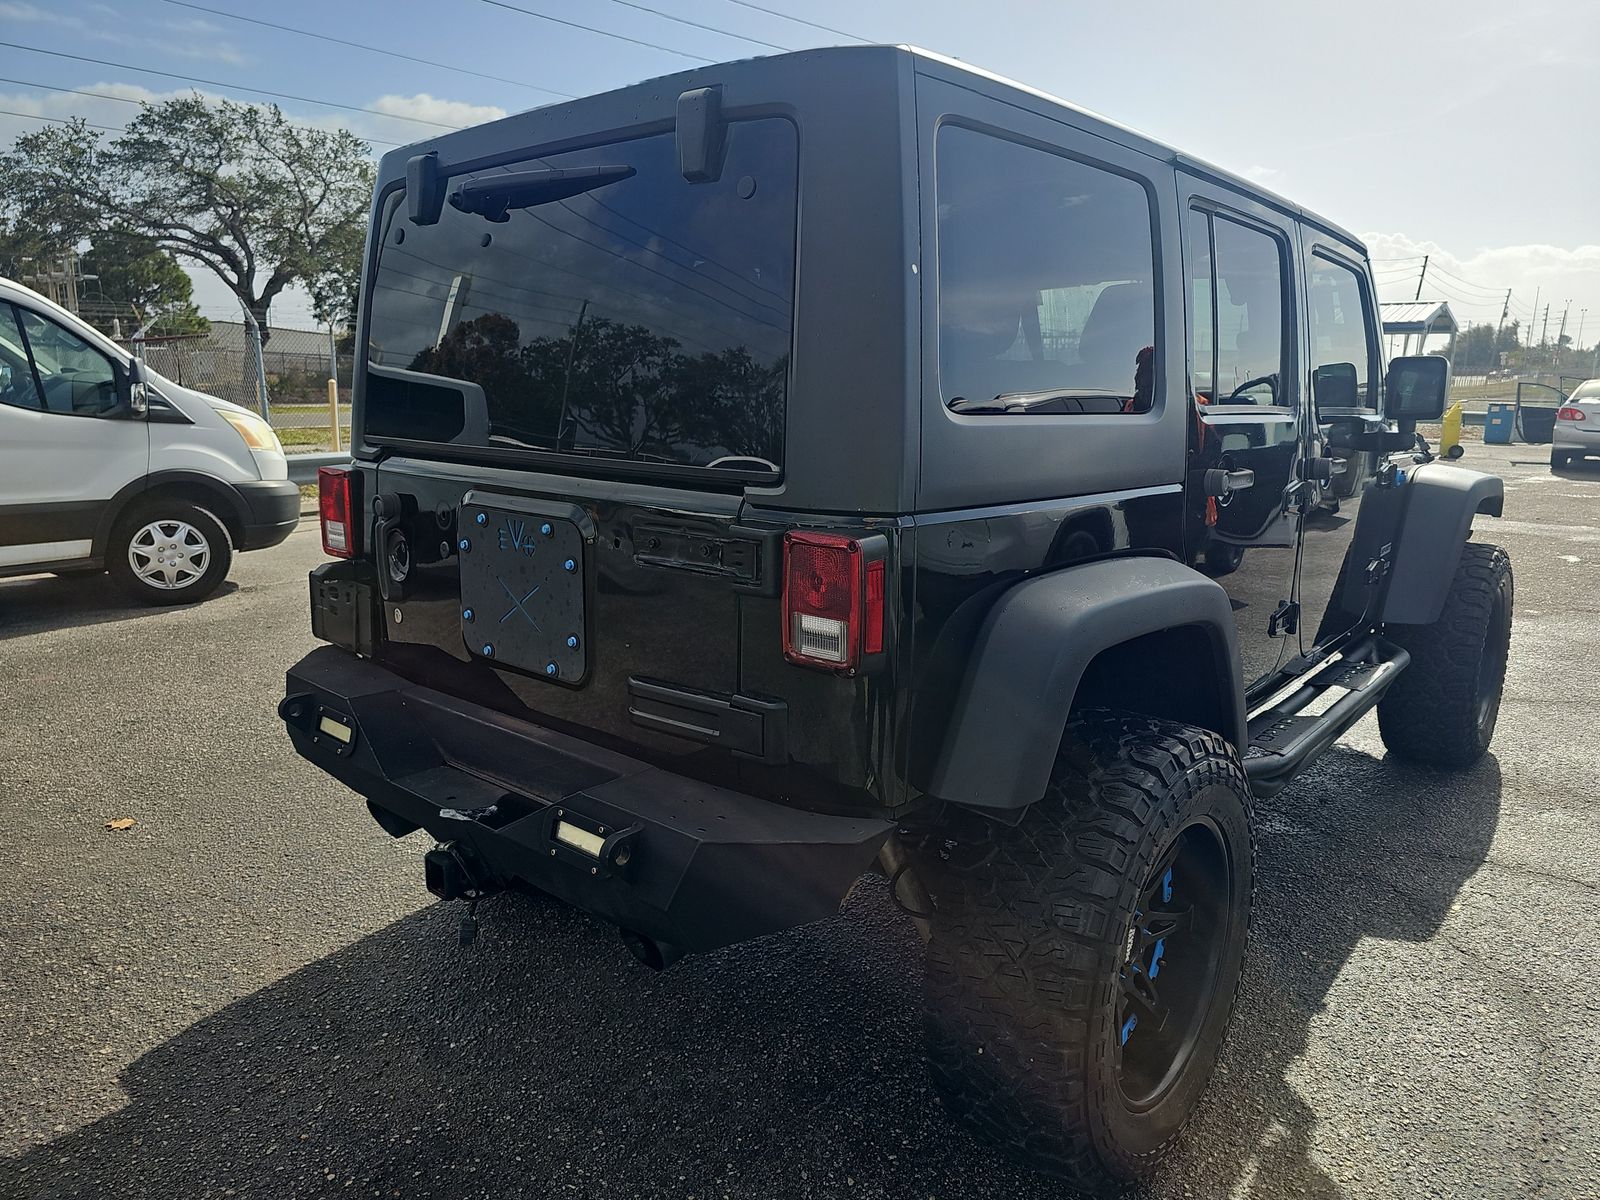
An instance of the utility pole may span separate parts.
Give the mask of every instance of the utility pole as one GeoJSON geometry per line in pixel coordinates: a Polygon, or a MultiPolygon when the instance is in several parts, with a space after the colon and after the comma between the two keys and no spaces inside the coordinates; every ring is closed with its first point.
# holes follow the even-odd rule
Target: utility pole
{"type": "Polygon", "coordinates": [[[1559,370],[1561,359],[1562,343],[1570,309],[1571,300],[1569,299],[1565,304],[1558,332],[1555,356],[1555,364],[1559,370]]]}
{"type": "Polygon", "coordinates": [[[1420,301],[1423,285],[1430,259],[1430,255],[1425,255],[1423,260],[1416,291],[1414,298],[1415,301],[1420,301]]]}
{"type": "Polygon", "coordinates": [[[1491,347],[1491,362],[1493,368],[1498,369],[1501,365],[1499,348],[1502,329],[1509,311],[1509,306],[1512,290],[1508,289],[1504,300],[1501,314],[1497,323],[1494,342],[1491,347]]]}
{"type": "Polygon", "coordinates": [[[1583,328],[1585,323],[1587,309],[1585,307],[1580,309],[1580,320],[1578,328],[1577,336],[1574,343],[1575,352],[1581,353],[1582,337],[1583,328]]]}

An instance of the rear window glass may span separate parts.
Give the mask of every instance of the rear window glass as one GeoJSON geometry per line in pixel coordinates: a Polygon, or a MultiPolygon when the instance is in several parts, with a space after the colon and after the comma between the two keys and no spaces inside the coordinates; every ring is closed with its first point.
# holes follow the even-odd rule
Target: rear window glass
{"type": "Polygon", "coordinates": [[[1600,399],[1600,378],[1580,383],[1570,395],[1570,399],[1600,399]]]}
{"type": "Polygon", "coordinates": [[[403,194],[393,199],[384,214],[378,269],[372,283],[363,407],[366,437],[544,451],[649,464],[776,472],[780,464],[793,314],[797,139],[792,124],[780,119],[735,123],[729,129],[725,163],[719,180],[691,185],[681,175],[672,133],[506,164],[491,170],[455,177],[446,186],[447,198],[468,184],[465,210],[447,199],[436,225],[415,226],[408,221],[403,194]],[[466,202],[496,177],[550,169],[612,168],[598,187],[496,213],[493,206],[466,202]]]}
{"type": "Polygon", "coordinates": [[[1144,188],[1133,180],[1072,159],[949,124],[939,130],[936,154],[940,387],[945,403],[956,412],[1064,414],[1145,412],[1151,407],[1155,300],[1150,206],[1144,188]]]}

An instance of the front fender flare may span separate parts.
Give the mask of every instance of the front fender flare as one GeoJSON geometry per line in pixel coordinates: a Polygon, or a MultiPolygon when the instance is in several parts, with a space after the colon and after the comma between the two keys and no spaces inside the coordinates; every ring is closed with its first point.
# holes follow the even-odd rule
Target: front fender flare
{"type": "Polygon", "coordinates": [[[1243,757],[1247,734],[1234,619],[1227,593],[1219,584],[1185,565],[1164,557],[1124,557],[1071,567],[1023,581],[1002,594],[988,614],[976,640],[957,698],[945,743],[930,776],[928,793],[941,800],[980,808],[1015,809],[1034,803],[1044,794],[1068,716],[1085,669],[1100,652],[1144,635],[1179,627],[1197,627],[1207,633],[1227,712],[1221,732],[1243,757]]]}
{"type": "Polygon", "coordinates": [[[1413,468],[1405,486],[1406,500],[1394,549],[1392,567],[1379,619],[1388,624],[1429,625],[1440,616],[1476,513],[1503,514],[1504,485],[1501,478],[1442,463],[1430,463],[1413,468]]]}

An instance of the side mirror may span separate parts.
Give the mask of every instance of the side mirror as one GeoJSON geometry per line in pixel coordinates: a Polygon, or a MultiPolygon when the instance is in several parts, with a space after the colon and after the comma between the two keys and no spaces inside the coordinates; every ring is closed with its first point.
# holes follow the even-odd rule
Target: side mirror
{"type": "Polygon", "coordinates": [[[1352,362],[1326,364],[1315,369],[1313,376],[1313,392],[1318,412],[1354,409],[1360,406],[1357,369],[1352,362]]]}
{"type": "Polygon", "coordinates": [[[129,360],[125,380],[127,390],[126,403],[129,416],[136,419],[144,419],[148,414],[148,399],[147,388],[142,361],[136,357],[129,360]]]}
{"type": "Polygon", "coordinates": [[[1442,416],[1448,400],[1451,370],[1449,360],[1436,354],[1395,358],[1390,362],[1385,387],[1385,416],[1401,422],[1436,421],[1442,416]]]}

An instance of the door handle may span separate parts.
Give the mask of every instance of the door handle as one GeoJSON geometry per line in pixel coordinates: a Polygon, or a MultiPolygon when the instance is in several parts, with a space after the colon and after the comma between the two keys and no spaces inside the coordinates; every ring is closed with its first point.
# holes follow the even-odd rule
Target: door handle
{"type": "Polygon", "coordinates": [[[1254,484],[1254,471],[1249,469],[1238,469],[1226,470],[1218,468],[1205,470],[1204,481],[1205,494],[1210,497],[1222,499],[1234,492],[1251,488],[1254,484]]]}

